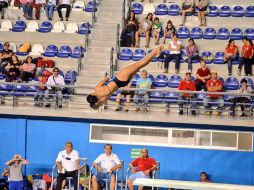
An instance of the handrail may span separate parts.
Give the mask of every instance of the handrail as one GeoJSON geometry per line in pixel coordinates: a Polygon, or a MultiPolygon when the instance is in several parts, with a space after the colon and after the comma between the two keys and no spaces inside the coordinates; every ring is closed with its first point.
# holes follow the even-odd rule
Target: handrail
{"type": "MultiPolygon", "coordinates": [[[[78,58],[78,68],[77,69],[79,75],[80,73],[82,62],[82,50],[83,48],[84,47],[80,46],[78,58]]],[[[72,85],[74,81],[73,80],[73,71],[72,74],[71,79],[72,79],[71,83],[72,85]]]]}
{"type": "Polygon", "coordinates": [[[124,28],[125,22],[126,8],[125,9],[126,5],[126,0],[123,0],[122,14],[122,30],[124,28]]]}
{"type": "Polygon", "coordinates": [[[118,57],[120,50],[120,26],[118,23],[117,27],[116,40],[116,48],[115,46],[116,49],[116,53],[118,57]]]}
{"type": "Polygon", "coordinates": [[[97,3],[96,0],[93,0],[93,6],[92,19],[92,27],[94,27],[94,23],[96,22],[96,13],[95,15],[97,7],[97,3]]]}
{"type": "Polygon", "coordinates": [[[128,0],[128,14],[131,10],[131,4],[132,0],[128,0]]]}
{"type": "Polygon", "coordinates": [[[113,61],[114,57],[113,59],[114,53],[114,49],[112,46],[110,53],[110,78],[112,78],[114,73],[114,59],[113,61]]]}

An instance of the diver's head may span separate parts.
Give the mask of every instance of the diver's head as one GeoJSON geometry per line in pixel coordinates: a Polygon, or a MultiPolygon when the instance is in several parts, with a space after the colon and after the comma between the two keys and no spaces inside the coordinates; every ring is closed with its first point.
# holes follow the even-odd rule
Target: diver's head
{"type": "Polygon", "coordinates": [[[90,105],[90,107],[92,107],[94,109],[98,109],[99,107],[99,106],[95,104],[99,101],[98,99],[95,95],[91,94],[90,93],[87,97],[87,101],[90,105]]]}

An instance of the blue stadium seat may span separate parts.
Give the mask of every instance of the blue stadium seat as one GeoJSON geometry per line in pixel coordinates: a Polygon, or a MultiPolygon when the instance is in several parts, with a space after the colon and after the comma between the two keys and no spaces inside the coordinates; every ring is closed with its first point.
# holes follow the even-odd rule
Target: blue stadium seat
{"type": "Polygon", "coordinates": [[[46,21],[44,23],[43,21],[39,29],[38,28],[38,32],[45,33],[47,33],[51,31],[53,27],[51,23],[46,21]]]}
{"type": "Polygon", "coordinates": [[[203,38],[205,39],[212,40],[210,39],[215,39],[216,37],[216,30],[213,28],[206,28],[204,31],[203,38]]]}
{"type": "Polygon", "coordinates": [[[238,82],[237,78],[233,77],[230,77],[226,79],[226,83],[225,84],[226,90],[238,90],[239,88],[239,80],[238,82]]]}
{"type": "Polygon", "coordinates": [[[197,80],[196,79],[192,74],[191,79],[193,81],[197,80]]]}
{"type": "Polygon", "coordinates": [[[212,60],[208,60],[205,58],[212,57],[213,56],[211,52],[209,51],[205,51],[201,53],[200,58],[201,56],[204,60],[205,59],[206,64],[210,64],[214,61],[212,60]]]}
{"type": "Polygon", "coordinates": [[[75,81],[76,83],[76,81],[78,74],[77,72],[72,70],[68,70],[65,75],[65,76],[64,80],[66,84],[73,84],[75,81]]]}
{"type": "Polygon", "coordinates": [[[79,29],[78,34],[89,34],[91,31],[90,32],[91,26],[89,23],[84,23],[82,24],[81,25],[79,29]]]}
{"type": "Polygon", "coordinates": [[[238,65],[240,62],[240,58],[238,54],[237,57],[234,59],[232,59],[232,64],[234,65],[238,65]]]}
{"type": "Polygon", "coordinates": [[[209,6],[209,10],[210,10],[208,14],[207,15],[207,16],[212,17],[217,17],[219,13],[218,7],[216,6],[209,6]]]}
{"type": "Polygon", "coordinates": [[[164,4],[161,4],[157,5],[157,6],[155,10],[155,15],[167,15],[168,13],[168,9],[166,5],[164,4]]]}
{"type": "Polygon", "coordinates": [[[204,97],[205,99],[206,95],[207,94],[198,93],[197,95],[197,99],[198,101],[202,101],[202,102],[199,103],[203,104],[204,97]]]}
{"type": "MultiPolygon", "coordinates": [[[[27,89],[27,92],[24,94],[27,96],[34,96],[37,92],[39,89],[39,87],[37,86],[29,85],[27,89]]],[[[42,93],[41,91],[40,93],[42,93]]]]}
{"type": "MultiPolygon", "coordinates": [[[[157,62],[158,60],[158,56],[155,56],[152,60],[151,62],[157,62]]],[[[148,54],[152,52],[152,50],[150,50],[146,53],[148,54]]]]}
{"type": "Polygon", "coordinates": [[[134,11],[135,14],[142,14],[143,10],[143,8],[142,4],[138,3],[134,3],[133,5],[132,3],[131,10],[134,11]]]}
{"type": "Polygon", "coordinates": [[[20,20],[16,21],[16,22],[13,27],[12,30],[14,32],[23,32],[24,31],[26,27],[26,23],[24,21],[20,20]]]}
{"type": "Polygon", "coordinates": [[[216,64],[225,64],[224,61],[224,52],[217,52],[214,57],[213,63],[216,64]]]}
{"type": "Polygon", "coordinates": [[[188,28],[186,27],[180,27],[177,32],[178,37],[182,39],[186,39],[189,38],[190,32],[188,28]]]}
{"type": "Polygon", "coordinates": [[[243,33],[241,29],[239,28],[234,28],[233,30],[232,28],[230,35],[230,39],[239,40],[241,40],[243,37],[243,33]]]}
{"type": "Polygon", "coordinates": [[[222,17],[230,17],[231,15],[231,8],[228,6],[222,6],[221,8],[220,6],[219,12],[219,16],[222,17]]]}
{"type": "Polygon", "coordinates": [[[97,10],[97,5],[98,5],[96,1],[89,1],[86,6],[85,11],[88,12],[96,12],[97,10]]]}
{"type": "Polygon", "coordinates": [[[132,78],[131,83],[132,86],[136,86],[136,83],[137,81],[140,77],[141,76],[137,74],[132,78]]]}
{"type": "Polygon", "coordinates": [[[13,88],[13,92],[11,94],[14,96],[23,96],[24,94],[25,91],[26,93],[26,86],[22,85],[14,85],[13,88]]]}
{"type": "MultiPolygon", "coordinates": [[[[182,51],[181,52],[181,57],[180,62],[182,63],[186,62],[186,58],[187,56],[186,52],[182,51]]],[[[174,61],[175,61],[175,60],[174,59],[174,61]]]]}
{"type": "Polygon", "coordinates": [[[170,16],[178,16],[180,13],[180,6],[176,4],[172,4],[169,6],[168,13],[170,16]]]}
{"type": "Polygon", "coordinates": [[[145,57],[146,56],[146,52],[142,49],[136,49],[133,54],[132,60],[134,61],[138,61],[145,57]]]}
{"type": "Polygon", "coordinates": [[[161,74],[159,75],[155,78],[155,79],[153,83],[153,86],[158,87],[166,87],[168,83],[168,77],[166,75],[162,74],[161,74]]]}
{"type": "Polygon", "coordinates": [[[194,27],[193,29],[192,27],[190,34],[190,38],[197,39],[201,39],[203,36],[203,32],[201,28],[199,27],[194,27]]]}
{"type": "Polygon", "coordinates": [[[0,80],[2,80],[6,77],[5,76],[4,74],[0,72],[0,80]]]}
{"type": "Polygon", "coordinates": [[[150,92],[149,97],[149,102],[151,102],[158,103],[163,102],[164,96],[165,95],[161,92],[157,92],[153,91],[154,92],[150,92]]]}
{"type": "Polygon", "coordinates": [[[58,74],[59,72],[59,76],[60,75],[64,77],[64,74],[62,70],[59,70],[58,74]]]}
{"type": "Polygon", "coordinates": [[[10,94],[10,92],[12,89],[13,88],[12,85],[6,84],[0,84],[0,96],[5,96],[10,94]]]}
{"type": "Polygon", "coordinates": [[[253,28],[249,28],[245,30],[244,35],[245,36],[249,39],[252,40],[254,40],[254,29],[253,28]]]}
{"type": "Polygon", "coordinates": [[[219,29],[218,29],[216,38],[220,40],[225,40],[229,39],[230,33],[228,29],[226,28],[221,28],[219,29]]]}
{"type": "Polygon", "coordinates": [[[125,48],[120,51],[118,59],[121,60],[131,60],[133,55],[132,50],[128,48],[125,48]]]}
{"type": "Polygon", "coordinates": [[[250,86],[253,90],[254,86],[254,83],[252,79],[248,77],[244,77],[246,78],[242,78],[240,84],[241,84],[243,79],[246,79],[247,81],[248,86],[250,86]]]}
{"type": "Polygon", "coordinates": [[[244,8],[241,6],[234,6],[232,12],[232,16],[235,17],[243,17],[245,12],[244,13],[244,8]]]}
{"type": "Polygon", "coordinates": [[[198,16],[198,11],[199,13],[198,6],[195,6],[194,13],[193,14],[194,16],[198,16]]]}
{"type": "MultiPolygon", "coordinates": [[[[169,50],[163,50],[161,53],[161,54],[168,55],[169,54],[169,50]]],[[[159,58],[158,61],[160,62],[164,62],[165,59],[163,58],[159,58]]]]}
{"type": "Polygon", "coordinates": [[[65,58],[70,56],[72,52],[71,48],[68,46],[64,45],[60,47],[57,54],[57,57],[65,58]]]}
{"type": "Polygon", "coordinates": [[[246,6],[245,13],[245,17],[254,17],[254,6],[248,6],[247,8],[246,6]]]}
{"type": "Polygon", "coordinates": [[[177,103],[177,102],[179,95],[177,92],[165,92],[164,95],[164,102],[169,104],[170,103],[177,103]]]}
{"type": "Polygon", "coordinates": [[[181,76],[177,75],[172,75],[169,79],[168,86],[172,88],[178,88],[179,83],[182,81],[182,80],[181,76]]]}
{"type": "Polygon", "coordinates": [[[53,57],[57,55],[58,51],[58,50],[57,46],[53,45],[48,45],[46,48],[44,53],[43,54],[44,56],[49,57],[53,57]]]}
{"type": "Polygon", "coordinates": [[[147,77],[148,78],[153,82],[154,80],[154,76],[152,74],[148,74],[147,77]]]}
{"type": "Polygon", "coordinates": [[[0,50],[1,52],[4,48],[2,43],[0,43],[0,50]]]}
{"type": "Polygon", "coordinates": [[[223,83],[224,86],[225,80],[224,82],[224,78],[220,77],[219,76],[219,80],[223,83]]]}
{"type": "Polygon", "coordinates": [[[75,48],[74,46],[71,56],[73,58],[79,58],[80,54],[82,58],[83,56],[84,58],[84,55],[85,49],[81,46],[76,46],[75,48]]]}

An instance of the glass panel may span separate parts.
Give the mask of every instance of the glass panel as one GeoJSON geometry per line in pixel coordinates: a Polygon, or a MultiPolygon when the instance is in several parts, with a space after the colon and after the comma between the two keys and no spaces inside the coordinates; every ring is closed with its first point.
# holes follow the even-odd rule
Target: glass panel
{"type": "Polygon", "coordinates": [[[194,145],[194,131],[186,130],[172,130],[172,144],[175,145],[194,145]]]}
{"type": "Polygon", "coordinates": [[[239,133],[238,144],[238,149],[241,150],[252,150],[252,144],[253,140],[252,137],[252,133],[239,133]]]}
{"type": "Polygon", "coordinates": [[[210,146],[211,134],[211,132],[207,131],[197,131],[193,132],[195,133],[195,145],[198,146],[210,146]]]}
{"type": "Polygon", "coordinates": [[[168,130],[162,129],[158,129],[140,128],[131,128],[131,136],[130,138],[131,142],[137,142],[153,144],[159,143],[162,144],[168,144],[168,130]]]}
{"type": "Polygon", "coordinates": [[[237,133],[218,132],[213,132],[212,145],[213,146],[230,147],[237,147],[237,133]]]}
{"type": "Polygon", "coordinates": [[[128,142],[129,138],[129,127],[119,127],[105,126],[101,126],[93,125],[92,127],[91,136],[91,140],[100,140],[117,141],[124,141],[128,142]]]}

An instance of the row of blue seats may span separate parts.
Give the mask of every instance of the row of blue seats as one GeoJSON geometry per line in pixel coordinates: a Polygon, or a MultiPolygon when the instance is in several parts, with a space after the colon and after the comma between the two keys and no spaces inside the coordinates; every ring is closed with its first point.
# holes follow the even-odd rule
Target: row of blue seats
{"type": "MultiPolygon", "coordinates": [[[[136,61],[140,60],[143,58],[153,50],[149,50],[146,54],[145,50],[141,49],[136,49],[133,53],[132,50],[128,48],[123,48],[125,49],[121,49],[121,50],[119,53],[118,59],[121,60],[127,61],[131,60],[136,61]]],[[[209,51],[205,51],[200,54],[200,57],[204,58],[207,65],[212,63],[217,64],[225,64],[224,59],[224,52],[217,52],[213,57],[213,54],[209,51]],[[207,58],[213,58],[208,60],[207,59],[207,58]]],[[[187,57],[186,53],[183,51],[181,51],[181,63],[186,62],[187,57]]],[[[160,62],[164,62],[164,58],[154,57],[151,62],[155,62],[159,61],[160,62]]],[[[239,56],[232,60],[232,64],[239,64],[239,56]]],[[[165,54],[169,54],[169,50],[163,50],[162,53],[165,54]]],[[[195,59],[191,62],[194,63],[198,63],[199,61],[199,59],[195,59]]]]}
{"type": "MultiPolygon", "coordinates": [[[[218,17],[216,16],[225,17],[231,17],[229,16],[236,17],[254,17],[254,6],[249,6],[244,9],[242,6],[234,6],[231,10],[231,7],[227,6],[223,6],[219,7],[215,6],[209,6],[209,12],[207,15],[207,16],[212,17],[218,17]]],[[[168,7],[164,4],[160,4],[156,6],[155,11],[155,15],[165,15],[176,16],[180,15],[180,10],[181,10],[180,6],[176,4],[172,4],[168,7]]],[[[136,13],[134,14],[142,14],[143,10],[143,8],[142,4],[138,3],[134,3],[133,5],[132,3],[131,10],[132,10],[136,13]]],[[[187,16],[191,16],[192,15],[197,16],[199,10],[198,9],[196,5],[194,13],[188,13],[187,16]]]]}

